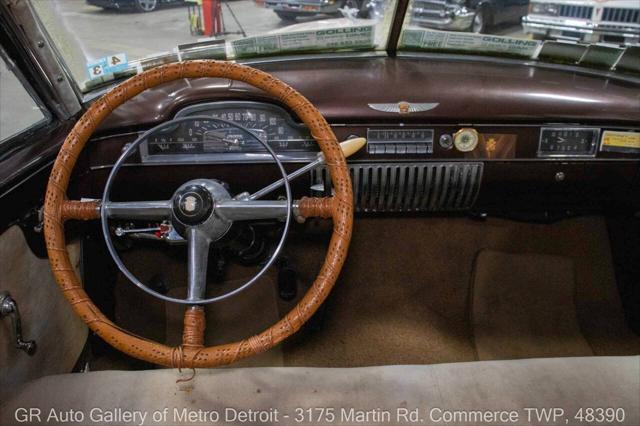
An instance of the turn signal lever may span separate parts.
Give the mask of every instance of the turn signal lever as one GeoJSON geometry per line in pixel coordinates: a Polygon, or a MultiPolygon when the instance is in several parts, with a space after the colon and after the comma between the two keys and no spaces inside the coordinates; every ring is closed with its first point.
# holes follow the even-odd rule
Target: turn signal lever
{"type": "MultiPolygon", "coordinates": [[[[357,137],[351,139],[347,139],[339,144],[345,158],[349,157],[357,152],[366,145],[367,141],[365,138],[357,137]]],[[[258,199],[284,185],[284,180],[281,179],[250,195],[246,193],[241,194],[236,198],[248,200],[254,200],[258,199]]],[[[319,153],[317,159],[306,165],[287,175],[287,180],[290,181],[319,166],[325,164],[324,154],[319,153]]]]}
{"type": "Polygon", "coordinates": [[[6,316],[10,316],[12,324],[15,341],[15,347],[26,352],[31,357],[36,351],[37,346],[35,341],[31,340],[24,341],[22,337],[22,331],[21,318],[17,304],[8,292],[0,292],[0,318],[4,318],[6,316]]]}

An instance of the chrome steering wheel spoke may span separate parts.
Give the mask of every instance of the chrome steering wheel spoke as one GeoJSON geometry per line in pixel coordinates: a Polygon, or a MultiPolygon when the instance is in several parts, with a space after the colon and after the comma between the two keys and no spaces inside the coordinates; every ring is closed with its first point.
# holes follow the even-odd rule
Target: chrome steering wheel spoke
{"type": "Polygon", "coordinates": [[[206,282],[208,262],[209,250],[211,242],[210,238],[202,231],[194,227],[190,227],[187,231],[188,259],[188,282],[187,301],[196,304],[205,299],[206,293],[206,282]]]}
{"type": "Polygon", "coordinates": [[[172,203],[170,199],[163,201],[140,201],[114,202],[110,201],[103,203],[102,208],[105,209],[107,217],[111,219],[151,220],[157,220],[159,221],[171,219],[172,211],[172,203]]]}
{"type": "MultiPolygon", "coordinates": [[[[194,179],[186,182],[177,189],[170,200],[152,201],[112,202],[109,197],[116,175],[126,160],[150,135],[185,121],[196,120],[214,120],[205,116],[188,116],[163,123],[144,133],[124,150],[112,169],[105,185],[100,212],[101,226],[107,248],[118,268],[132,283],[144,291],[162,300],[192,306],[208,304],[231,297],[252,285],[272,266],[282,249],[288,232],[294,208],[294,204],[287,174],[281,161],[273,149],[265,141],[258,139],[273,159],[282,177],[277,186],[284,186],[286,200],[272,201],[241,199],[232,199],[226,184],[214,179],[194,179]],[[176,298],[158,292],[142,282],[129,271],[118,254],[111,237],[111,231],[108,223],[110,219],[136,219],[154,221],[170,221],[173,229],[177,234],[186,239],[188,265],[187,298],[176,298]],[[249,280],[234,289],[210,298],[206,298],[206,282],[208,258],[210,245],[224,237],[235,221],[277,219],[283,221],[282,234],[270,257],[249,280]]],[[[253,133],[234,123],[216,119],[226,125],[231,126],[251,137],[256,137],[253,133]]]]}
{"type": "Polygon", "coordinates": [[[288,200],[224,200],[217,203],[214,208],[215,214],[224,219],[230,221],[256,220],[269,219],[286,220],[288,212],[288,200]]]}

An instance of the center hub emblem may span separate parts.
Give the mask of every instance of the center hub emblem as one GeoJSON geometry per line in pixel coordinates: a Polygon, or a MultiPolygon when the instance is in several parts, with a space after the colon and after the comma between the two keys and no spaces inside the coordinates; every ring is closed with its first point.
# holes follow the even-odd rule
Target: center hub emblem
{"type": "Polygon", "coordinates": [[[190,194],[182,197],[181,208],[184,214],[193,214],[198,210],[202,203],[198,196],[190,194]]]}
{"type": "Polygon", "coordinates": [[[209,191],[201,185],[190,185],[178,191],[174,196],[173,204],[175,217],[181,222],[187,225],[194,225],[202,222],[208,218],[212,211],[213,207],[213,200],[209,191]]]}

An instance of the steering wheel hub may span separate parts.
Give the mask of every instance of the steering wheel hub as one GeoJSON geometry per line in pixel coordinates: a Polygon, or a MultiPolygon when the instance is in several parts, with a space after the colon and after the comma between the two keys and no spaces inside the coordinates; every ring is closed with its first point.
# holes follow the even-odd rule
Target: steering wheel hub
{"type": "Polygon", "coordinates": [[[186,183],[177,189],[172,198],[172,222],[177,232],[185,237],[187,228],[193,227],[203,231],[211,241],[215,241],[223,237],[232,225],[232,221],[214,213],[216,202],[232,199],[224,184],[216,180],[202,179],[196,179],[186,183]]]}
{"type": "Polygon", "coordinates": [[[186,225],[196,225],[201,223],[210,216],[213,210],[213,200],[209,191],[201,185],[190,185],[175,192],[173,199],[173,213],[176,219],[186,225]]]}

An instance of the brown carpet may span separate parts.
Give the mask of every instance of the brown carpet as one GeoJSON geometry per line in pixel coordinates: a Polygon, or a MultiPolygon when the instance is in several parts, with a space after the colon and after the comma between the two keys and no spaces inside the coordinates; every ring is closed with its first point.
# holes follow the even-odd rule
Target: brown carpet
{"type": "MultiPolygon", "coordinates": [[[[586,217],[567,220],[551,225],[528,224],[498,219],[475,221],[463,218],[369,218],[357,217],[347,263],[326,305],[320,328],[294,336],[283,345],[284,365],[342,367],[395,364],[417,364],[478,360],[471,322],[471,285],[473,281],[474,262],[480,252],[487,249],[515,254],[558,256],[573,264],[575,311],[580,332],[595,355],[627,355],[640,353],[640,339],[625,326],[614,274],[607,230],[603,217],[586,217]]],[[[116,288],[116,317],[119,324],[138,334],[161,341],[171,340],[174,333],[167,325],[167,310],[164,303],[147,296],[120,276],[116,288]]],[[[304,233],[291,233],[284,251],[291,265],[298,271],[301,286],[308,286],[316,276],[327,249],[327,222],[308,221],[304,233]]],[[[186,273],[184,253],[173,253],[163,244],[129,252],[123,256],[132,271],[146,281],[154,274],[163,274],[172,290],[185,285],[186,273]]],[[[253,309],[252,297],[245,299],[241,293],[233,300],[240,306],[247,305],[236,313],[233,304],[224,309],[228,314],[225,327],[217,324],[212,313],[207,329],[209,338],[229,340],[254,333],[256,328],[273,320],[273,309],[253,309]],[[265,317],[249,319],[242,317],[248,311],[265,317]]],[[[238,280],[248,276],[255,271],[232,265],[225,280],[238,280]]],[[[495,358],[529,356],[524,349],[517,354],[512,352],[494,353],[495,358]]],[[[543,349],[559,355],[575,355],[562,349],[564,342],[553,348],[543,349]]],[[[530,335],[511,345],[531,348],[530,335]]],[[[277,305],[281,316],[293,305],[280,300],[277,305]]],[[[505,291],[512,285],[519,286],[519,278],[512,281],[506,279],[501,284],[505,291]]],[[[570,312],[555,312],[548,308],[551,318],[565,318],[570,312]]],[[[536,293],[533,283],[528,290],[544,301],[544,292],[536,293]]],[[[272,285],[276,282],[275,271],[269,274],[272,285]]],[[[563,306],[557,301],[553,301],[554,309],[563,306]]]]}
{"type": "MultiPolygon", "coordinates": [[[[529,224],[497,219],[475,221],[459,218],[356,218],[353,238],[347,262],[327,304],[323,327],[288,343],[285,350],[285,365],[344,367],[389,364],[454,362],[477,360],[470,318],[470,289],[475,258],[482,249],[490,249],[513,253],[528,253],[562,256],[573,261],[575,274],[575,307],[581,332],[595,355],[623,355],[640,353],[640,339],[625,326],[613,270],[607,230],[602,217],[584,217],[547,225],[529,224]]],[[[291,255],[302,269],[317,271],[319,261],[324,255],[326,240],[306,236],[289,245],[291,255]]]]}
{"type": "MultiPolygon", "coordinates": [[[[210,346],[237,341],[258,333],[264,330],[279,320],[278,302],[275,285],[269,278],[262,277],[248,289],[237,295],[223,301],[207,305],[205,309],[206,317],[206,326],[205,345],[210,346]]],[[[182,340],[183,320],[185,307],[174,303],[166,303],[167,323],[167,344],[173,346],[180,344],[182,340]]],[[[284,366],[281,346],[277,346],[269,351],[235,363],[234,367],[284,366]]],[[[174,297],[185,297],[186,287],[172,289],[167,295],[174,297]]],[[[224,283],[231,287],[236,287],[246,281],[224,283]]]]}
{"type": "Polygon", "coordinates": [[[575,278],[573,261],[569,257],[532,254],[513,254],[483,249],[476,258],[472,289],[471,325],[478,358],[482,360],[569,356],[591,356],[593,352],[581,332],[575,306],[575,278]]]}

